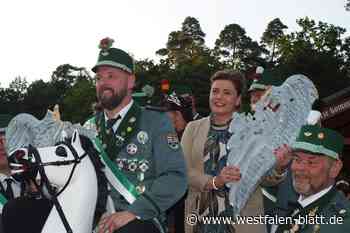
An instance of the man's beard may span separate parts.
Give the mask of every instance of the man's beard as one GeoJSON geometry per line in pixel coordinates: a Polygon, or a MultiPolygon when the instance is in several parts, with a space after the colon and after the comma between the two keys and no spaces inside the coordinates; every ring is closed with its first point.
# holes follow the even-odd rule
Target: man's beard
{"type": "Polygon", "coordinates": [[[311,186],[309,182],[302,183],[298,183],[295,179],[294,177],[293,180],[293,187],[296,192],[301,195],[306,196],[310,196],[312,193],[311,186]]]}
{"type": "Polygon", "coordinates": [[[115,93],[115,91],[111,88],[103,88],[98,94],[98,99],[104,109],[106,109],[110,111],[118,107],[121,103],[127,94],[127,89],[125,88],[121,89],[119,93],[115,93]],[[104,96],[103,93],[107,90],[111,91],[112,95],[110,96],[104,96]]]}

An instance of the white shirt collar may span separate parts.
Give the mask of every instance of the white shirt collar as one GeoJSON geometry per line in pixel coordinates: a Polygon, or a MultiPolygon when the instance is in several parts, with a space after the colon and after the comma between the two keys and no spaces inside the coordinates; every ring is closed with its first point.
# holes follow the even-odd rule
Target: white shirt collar
{"type": "Polygon", "coordinates": [[[0,173],[0,182],[2,183],[6,182],[4,181],[9,178],[13,180],[12,181],[15,183],[19,183],[11,176],[9,176],[3,173],[0,173]]]}
{"type": "Polygon", "coordinates": [[[307,206],[323,196],[330,191],[333,186],[334,185],[332,185],[327,188],[324,189],[317,193],[312,195],[305,198],[302,197],[302,195],[300,195],[298,201],[303,208],[307,206]]]}
{"type": "Polygon", "coordinates": [[[2,182],[7,178],[9,177],[5,174],[1,173],[0,174],[0,182],[2,182]]]}
{"type": "MultiPolygon", "coordinates": [[[[122,108],[119,112],[115,114],[113,118],[119,117],[117,116],[120,115],[121,119],[116,122],[113,126],[113,130],[116,131],[118,127],[124,118],[131,107],[134,101],[132,99],[126,106],[122,108]]],[[[106,113],[104,112],[105,121],[107,122],[108,118],[106,113]]]]}

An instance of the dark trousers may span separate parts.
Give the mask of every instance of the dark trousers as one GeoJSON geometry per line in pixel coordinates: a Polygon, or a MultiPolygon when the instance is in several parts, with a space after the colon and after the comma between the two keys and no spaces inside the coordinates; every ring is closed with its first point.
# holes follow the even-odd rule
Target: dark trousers
{"type": "Polygon", "coordinates": [[[2,220],[2,216],[0,213],[0,233],[4,233],[3,228],[2,220]]]}
{"type": "Polygon", "coordinates": [[[113,232],[116,233],[143,233],[141,232],[150,233],[160,233],[160,231],[156,225],[151,221],[145,221],[137,220],[137,219],[135,220],[130,222],[126,225],[122,227],[116,231],[113,232]]]}
{"type": "Polygon", "coordinates": [[[40,232],[52,208],[52,204],[49,200],[45,199],[41,199],[37,200],[24,197],[15,199],[9,200],[5,205],[3,209],[2,218],[3,232],[8,233],[36,233],[40,232]]]}
{"type": "Polygon", "coordinates": [[[170,233],[184,233],[184,216],[185,200],[186,196],[183,196],[178,202],[167,211],[168,224],[169,230],[170,233]]]}

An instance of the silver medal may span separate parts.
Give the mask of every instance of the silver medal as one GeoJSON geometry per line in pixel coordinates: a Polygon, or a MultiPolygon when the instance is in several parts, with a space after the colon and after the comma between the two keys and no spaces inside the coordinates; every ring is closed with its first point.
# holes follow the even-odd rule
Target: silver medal
{"type": "Polygon", "coordinates": [[[137,153],[138,149],[136,144],[132,143],[130,143],[129,145],[128,143],[126,150],[127,148],[127,153],[131,155],[133,155],[137,153]]]}
{"type": "Polygon", "coordinates": [[[142,173],[144,173],[149,170],[149,162],[146,160],[143,160],[139,161],[139,168],[142,173]]]}
{"type": "Polygon", "coordinates": [[[133,160],[129,160],[128,162],[129,162],[128,166],[128,170],[132,172],[135,172],[137,168],[137,161],[133,160]]]}
{"type": "Polygon", "coordinates": [[[145,144],[148,142],[149,138],[149,137],[147,133],[148,132],[142,131],[140,131],[137,135],[137,139],[139,143],[144,145],[145,144]]]}

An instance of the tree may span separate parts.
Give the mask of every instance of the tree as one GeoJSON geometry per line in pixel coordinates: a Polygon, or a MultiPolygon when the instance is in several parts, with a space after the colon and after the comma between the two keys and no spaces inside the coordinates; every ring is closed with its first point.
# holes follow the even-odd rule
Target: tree
{"type": "Polygon", "coordinates": [[[190,38],[192,44],[199,47],[204,45],[205,41],[204,39],[205,35],[205,34],[202,30],[198,20],[196,18],[192,17],[186,17],[183,23],[182,24],[182,31],[186,37],[190,38]]]}
{"type": "Polygon", "coordinates": [[[86,79],[84,78],[92,79],[89,74],[84,67],[78,67],[68,64],[64,64],[59,66],[58,66],[51,76],[51,81],[54,82],[61,82],[61,84],[66,87],[64,88],[68,88],[72,87],[80,78],[86,79]]]}
{"type": "Polygon", "coordinates": [[[220,33],[219,38],[216,40],[215,45],[216,54],[221,56],[223,61],[226,65],[226,67],[240,70],[244,70],[246,69],[260,60],[259,57],[264,50],[259,44],[246,35],[246,31],[240,25],[236,24],[231,24],[226,26],[220,33]]]}
{"type": "Polygon", "coordinates": [[[19,76],[18,76],[9,84],[9,88],[23,95],[25,92],[27,88],[28,84],[27,80],[25,79],[27,78],[23,78],[19,76]]]}
{"type": "Polygon", "coordinates": [[[166,44],[166,48],[159,49],[156,53],[158,55],[166,58],[166,62],[173,68],[186,64],[200,63],[202,54],[205,47],[204,43],[206,43],[204,39],[205,35],[201,28],[198,20],[193,17],[186,17],[182,24],[182,28],[178,31],[174,31],[169,34],[167,43],[166,44]]]}
{"type": "Polygon", "coordinates": [[[289,28],[281,22],[279,18],[276,18],[270,22],[269,23],[261,39],[261,43],[268,46],[271,50],[269,60],[272,65],[273,63],[276,52],[276,45],[280,39],[284,36],[284,34],[283,30],[289,28]]]}
{"type": "Polygon", "coordinates": [[[156,87],[161,75],[165,73],[169,70],[169,66],[163,67],[159,64],[155,64],[153,60],[145,59],[141,60],[135,61],[135,73],[137,78],[136,79],[136,84],[134,90],[137,91],[141,91],[142,88],[147,84],[151,86],[156,87]]]}
{"type": "Polygon", "coordinates": [[[341,37],[346,31],[345,29],[340,27],[329,24],[322,22],[315,23],[315,21],[310,19],[308,17],[301,19],[297,20],[298,25],[303,29],[295,34],[299,39],[303,39],[305,43],[310,44],[311,48],[315,49],[320,52],[327,52],[335,56],[338,56],[340,51],[339,52],[340,47],[338,47],[342,42],[341,37]]]}
{"type": "MultiPolygon", "coordinates": [[[[43,118],[46,113],[47,109],[52,109],[55,104],[59,104],[61,106],[61,110],[65,111],[65,104],[75,107],[69,108],[69,111],[78,110],[84,113],[81,107],[86,105],[90,105],[92,101],[86,102],[88,98],[81,97],[81,103],[75,99],[71,104],[66,98],[71,92],[79,91],[75,90],[76,84],[83,80],[87,80],[93,87],[93,80],[83,67],[81,68],[76,67],[69,64],[65,64],[57,67],[53,73],[49,82],[45,82],[42,80],[35,81],[28,86],[24,96],[23,101],[24,111],[32,114],[38,118],[43,118]]],[[[67,112],[62,112],[63,119],[72,120],[79,119],[74,114],[67,112]]],[[[89,92],[91,98],[95,98],[95,92],[89,92]]],[[[91,110],[90,106],[86,108],[88,112],[91,110]]],[[[87,114],[82,114],[82,116],[87,117],[87,114]]]]}
{"type": "Polygon", "coordinates": [[[74,85],[82,79],[83,80],[87,79],[93,83],[93,79],[84,67],[78,67],[68,64],[64,64],[59,66],[58,66],[54,72],[52,74],[51,79],[51,83],[55,88],[55,92],[57,96],[57,104],[62,104],[65,95],[70,89],[74,87],[74,85]]]}
{"type": "Polygon", "coordinates": [[[76,123],[80,122],[83,124],[93,112],[92,105],[96,100],[96,96],[95,87],[92,81],[88,79],[79,79],[72,88],[67,91],[64,97],[62,106],[62,113],[61,115],[65,121],[66,120],[76,123]]]}
{"type": "Polygon", "coordinates": [[[346,10],[349,11],[350,11],[350,0],[347,0],[345,7],[346,10]]]}
{"type": "Polygon", "coordinates": [[[28,83],[25,78],[18,76],[9,84],[9,88],[0,88],[0,109],[1,113],[12,114],[16,114],[23,111],[23,101],[26,91],[28,83]]]}
{"type": "Polygon", "coordinates": [[[342,39],[342,35],[345,33],[345,29],[322,22],[317,23],[313,20],[306,17],[302,19],[296,20],[301,30],[283,36],[279,44],[279,50],[281,53],[279,70],[281,76],[286,77],[297,72],[307,75],[316,85],[322,97],[329,95],[349,85],[349,79],[345,78],[349,75],[348,63],[349,47],[347,39],[342,39]]]}
{"type": "Polygon", "coordinates": [[[321,53],[326,53],[331,56],[338,58],[341,56],[342,42],[341,36],[347,31],[343,28],[328,24],[323,22],[319,22],[318,24],[313,20],[306,17],[305,18],[297,20],[297,24],[300,26],[301,30],[296,32],[293,32],[288,35],[282,36],[278,45],[284,59],[288,59],[291,53],[298,52],[295,49],[300,50],[301,49],[315,50],[321,53]],[[294,49],[292,49],[293,45],[294,49]]]}
{"type": "Polygon", "coordinates": [[[23,104],[22,103],[22,94],[17,91],[13,89],[9,88],[0,88],[0,113],[4,114],[9,114],[14,115],[18,113],[23,111],[22,108],[23,104]]]}
{"type": "Polygon", "coordinates": [[[344,63],[342,69],[342,70],[346,71],[347,75],[346,76],[349,80],[350,78],[350,36],[346,38],[345,38],[343,42],[342,49],[342,55],[344,59],[344,63]]]}
{"type": "Polygon", "coordinates": [[[29,85],[25,96],[23,102],[24,107],[24,111],[33,115],[40,119],[44,117],[47,111],[47,109],[52,108],[57,102],[59,98],[57,94],[58,91],[51,82],[45,82],[42,80],[36,80],[29,85]]]}
{"type": "Polygon", "coordinates": [[[94,80],[87,71],[84,67],[78,67],[68,64],[64,64],[57,67],[55,71],[53,72],[51,80],[51,84],[54,90],[60,90],[55,92],[56,98],[56,102],[52,104],[57,104],[61,105],[63,119],[75,122],[82,122],[87,119],[87,118],[92,111],[92,104],[96,99],[95,95],[94,80]]]}

